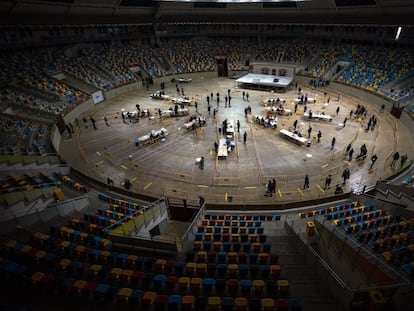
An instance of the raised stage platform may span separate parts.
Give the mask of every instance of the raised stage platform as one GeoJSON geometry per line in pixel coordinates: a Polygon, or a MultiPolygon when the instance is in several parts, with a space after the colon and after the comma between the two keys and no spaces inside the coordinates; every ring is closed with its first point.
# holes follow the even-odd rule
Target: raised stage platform
{"type": "Polygon", "coordinates": [[[241,88],[252,89],[258,89],[280,91],[285,91],[289,86],[292,82],[294,78],[293,77],[279,76],[272,75],[258,74],[249,73],[235,80],[237,87],[241,88]]]}

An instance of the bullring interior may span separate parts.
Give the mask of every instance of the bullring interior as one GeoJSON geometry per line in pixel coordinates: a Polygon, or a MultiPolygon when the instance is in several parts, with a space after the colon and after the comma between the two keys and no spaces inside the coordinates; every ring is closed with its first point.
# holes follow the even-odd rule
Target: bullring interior
{"type": "Polygon", "coordinates": [[[1,102],[0,183],[1,187],[0,310],[330,310],[412,310],[414,306],[414,182],[413,157],[414,33],[410,18],[414,13],[414,5],[410,0],[200,1],[81,0],[0,0],[0,86],[1,102]]]}

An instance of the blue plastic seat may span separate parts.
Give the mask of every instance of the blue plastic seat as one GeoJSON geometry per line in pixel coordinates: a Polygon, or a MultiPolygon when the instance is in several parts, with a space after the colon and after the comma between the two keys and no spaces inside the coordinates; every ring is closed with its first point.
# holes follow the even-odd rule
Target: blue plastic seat
{"type": "Polygon", "coordinates": [[[170,311],[174,311],[178,310],[178,309],[180,305],[182,300],[182,296],[180,295],[170,295],[168,299],[168,310],[170,311]]]}
{"type": "Polygon", "coordinates": [[[252,281],[248,279],[244,279],[240,280],[239,284],[241,291],[242,294],[245,295],[250,293],[252,285],[252,281]]]}
{"type": "Polygon", "coordinates": [[[233,311],[234,305],[234,298],[232,297],[223,297],[221,300],[222,311],[233,311]]]}

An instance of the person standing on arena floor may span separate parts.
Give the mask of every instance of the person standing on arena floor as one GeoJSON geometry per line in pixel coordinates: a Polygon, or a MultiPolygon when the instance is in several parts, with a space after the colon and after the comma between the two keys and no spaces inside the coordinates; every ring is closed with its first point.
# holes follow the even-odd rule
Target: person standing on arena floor
{"type": "Polygon", "coordinates": [[[249,101],[249,94],[250,93],[246,92],[246,97],[248,103],[249,101]]]}
{"type": "Polygon", "coordinates": [[[406,154],[402,156],[401,155],[400,169],[404,166],[408,158],[407,154],[406,154]]]}
{"type": "Polygon", "coordinates": [[[90,120],[92,123],[94,129],[97,130],[96,123],[95,119],[94,119],[91,115],[90,120]]]}
{"type": "Polygon", "coordinates": [[[272,183],[272,188],[274,194],[276,192],[276,188],[277,184],[275,178],[273,178],[272,183]]]}
{"type": "Polygon", "coordinates": [[[247,132],[245,131],[243,135],[243,140],[244,144],[246,144],[247,138],[247,132]]]}
{"type": "Polygon", "coordinates": [[[331,142],[331,150],[333,150],[335,146],[336,140],[336,139],[334,136],[331,142]]]}
{"type": "Polygon", "coordinates": [[[330,188],[330,183],[331,185],[332,177],[330,173],[326,179],[325,178],[325,183],[324,190],[327,190],[325,189],[330,188]]]}
{"type": "Polygon", "coordinates": [[[272,184],[271,180],[269,180],[267,185],[266,190],[265,196],[273,197],[272,196],[272,184]]]}
{"type": "Polygon", "coordinates": [[[204,169],[204,157],[201,157],[199,164],[199,169],[202,170],[204,169]]]}
{"type": "Polygon", "coordinates": [[[398,151],[394,153],[392,163],[391,161],[391,166],[395,166],[394,165],[398,160],[400,157],[399,153],[398,151]]]}
{"type": "Polygon", "coordinates": [[[303,189],[306,189],[304,188],[308,189],[310,188],[309,183],[309,177],[307,173],[305,176],[305,177],[303,189]]]}
{"type": "Polygon", "coordinates": [[[349,161],[352,161],[352,157],[354,152],[354,150],[352,147],[349,151],[348,156],[349,154],[349,161]]]}
{"type": "Polygon", "coordinates": [[[372,169],[373,165],[374,165],[378,158],[376,154],[374,154],[371,158],[371,164],[369,169],[372,169]]]}
{"type": "Polygon", "coordinates": [[[351,143],[349,144],[348,145],[346,149],[346,152],[345,152],[347,155],[350,150],[352,146],[351,143]]]}
{"type": "Polygon", "coordinates": [[[350,172],[349,168],[347,168],[343,171],[342,176],[343,180],[343,184],[347,183],[346,182],[350,177],[350,172]]]}
{"type": "Polygon", "coordinates": [[[294,129],[296,130],[297,125],[298,121],[297,119],[296,119],[293,124],[294,129]]]}
{"type": "Polygon", "coordinates": [[[312,137],[311,136],[312,128],[310,125],[307,131],[308,133],[308,138],[312,137]]]}
{"type": "Polygon", "coordinates": [[[336,116],[338,116],[340,110],[340,106],[338,106],[336,110],[336,116]]]}
{"type": "Polygon", "coordinates": [[[240,132],[240,122],[241,121],[237,120],[237,132],[240,132]]]}

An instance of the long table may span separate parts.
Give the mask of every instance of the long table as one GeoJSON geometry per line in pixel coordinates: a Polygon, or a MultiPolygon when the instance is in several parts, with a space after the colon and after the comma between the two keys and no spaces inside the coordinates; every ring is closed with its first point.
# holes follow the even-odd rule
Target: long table
{"type": "Polygon", "coordinates": [[[267,119],[264,117],[259,115],[255,115],[255,121],[259,124],[265,127],[277,128],[278,122],[278,118],[276,117],[271,117],[268,119],[267,119]]]}
{"type": "Polygon", "coordinates": [[[192,104],[192,102],[190,98],[186,96],[178,98],[173,98],[172,101],[173,103],[185,105],[191,106],[192,104]]]}
{"type": "Polygon", "coordinates": [[[232,121],[228,121],[227,124],[227,128],[224,130],[226,131],[225,134],[232,135],[230,136],[234,137],[234,122],[232,121]]]}
{"type": "Polygon", "coordinates": [[[277,98],[267,98],[263,100],[263,102],[264,106],[277,104],[277,105],[281,103],[285,103],[286,102],[285,99],[277,98]]]}
{"type": "Polygon", "coordinates": [[[184,116],[189,114],[189,110],[186,108],[180,108],[177,110],[177,114],[176,115],[173,108],[172,108],[168,110],[163,110],[161,113],[162,116],[174,117],[177,116],[184,116]]]}
{"type": "Polygon", "coordinates": [[[309,111],[304,113],[304,117],[310,119],[310,120],[319,121],[326,121],[330,122],[332,121],[332,117],[323,113],[317,112],[312,112],[312,118],[309,117],[309,111]]]}
{"type": "Polygon", "coordinates": [[[265,110],[266,112],[275,113],[281,115],[292,115],[293,113],[291,109],[287,109],[283,107],[277,106],[279,107],[266,107],[265,110]]]}
{"type": "Polygon", "coordinates": [[[218,152],[217,155],[218,159],[226,159],[228,155],[228,148],[226,143],[226,139],[220,139],[219,142],[218,152]]]}
{"type": "Polygon", "coordinates": [[[307,138],[298,136],[298,135],[287,130],[283,129],[281,129],[280,132],[280,136],[289,140],[297,144],[302,145],[306,144],[308,140],[307,138]]]}
{"type": "Polygon", "coordinates": [[[136,144],[138,141],[138,144],[141,143],[145,144],[151,141],[157,140],[165,138],[168,134],[168,130],[164,128],[162,128],[158,130],[151,130],[151,132],[136,139],[136,144]]]}
{"type": "Polygon", "coordinates": [[[184,124],[184,127],[187,129],[192,129],[194,124],[196,127],[207,124],[206,123],[206,119],[204,117],[201,117],[197,118],[184,124]]]}

